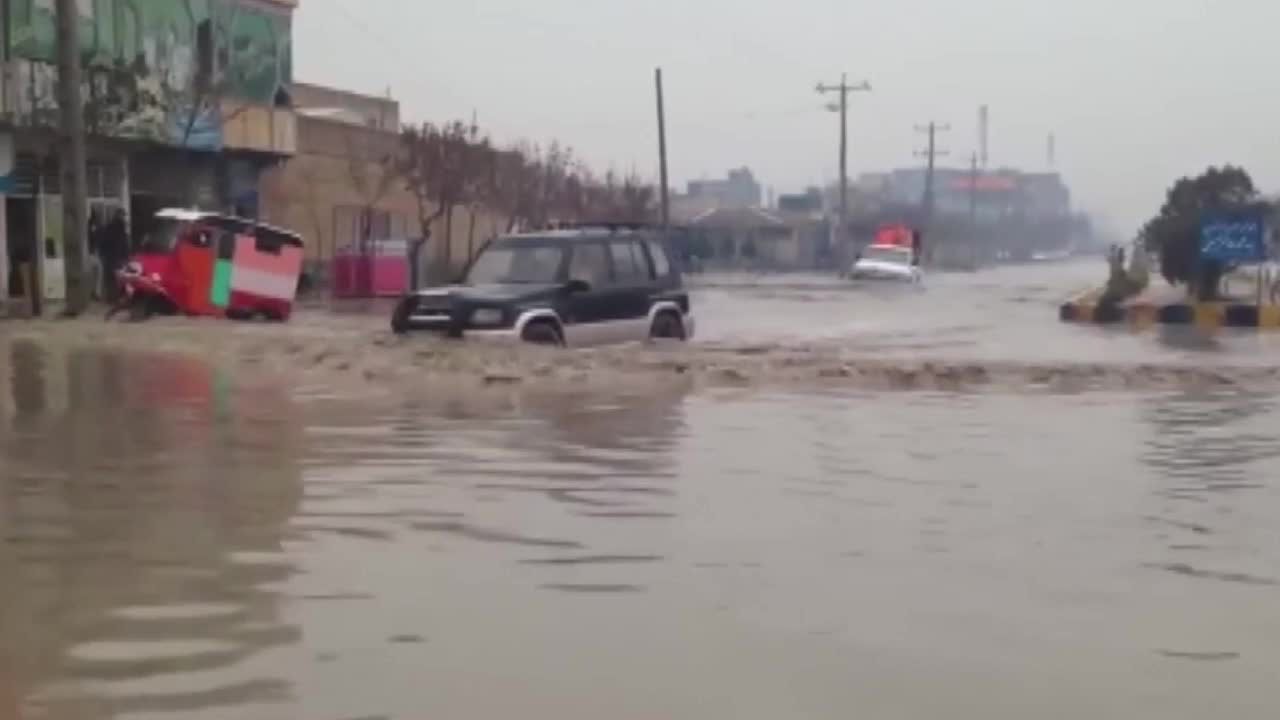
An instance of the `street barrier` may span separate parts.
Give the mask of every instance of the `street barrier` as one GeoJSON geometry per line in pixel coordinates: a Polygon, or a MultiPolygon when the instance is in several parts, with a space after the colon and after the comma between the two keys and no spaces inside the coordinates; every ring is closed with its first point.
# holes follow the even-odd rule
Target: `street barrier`
{"type": "Polygon", "coordinates": [[[1280,329],[1280,306],[1218,302],[1178,303],[1163,305],[1140,304],[1118,305],[1101,305],[1089,299],[1069,301],[1059,306],[1060,321],[1072,323],[1104,325],[1128,324],[1138,326],[1147,326],[1152,324],[1183,325],[1210,328],[1222,327],[1264,329],[1280,329]]]}

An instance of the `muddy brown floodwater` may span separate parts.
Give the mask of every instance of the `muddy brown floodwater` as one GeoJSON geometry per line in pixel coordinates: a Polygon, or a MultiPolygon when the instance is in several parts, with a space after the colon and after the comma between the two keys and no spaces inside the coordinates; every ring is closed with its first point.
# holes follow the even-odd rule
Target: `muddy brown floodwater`
{"type": "MultiPolygon", "coordinates": [[[[1275,718],[1280,629],[1280,407],[1273,392],[1231,383],[1072,392],[1008,388],[882,390],[843,385],[677,383],[532,393],[526,383],[489,383],[477,394],[366,393],[363,386],[328,387],[312,376],[293,383],[262,367],[154,348],[142,353],[49,337],[0,341],[0,719],[191,718],[195,719],[650,718],[1275,718]]],[[[833,326],[768,321],[816,303],[829,319],[857,315],[820,297],[862,298],[821,284],[743,290],[726,279],[702,292],[707,348],[815,342],[833,326]],[[768,311],[755,321],[731,311],[733,297],[768,311]]],[[[1125,336],[1050,325],[1025,332],[1103,363],[1110,343],[1120,361],[1268,365],[1267,340],[1242,336],[1209,337],[1212,347],[1168,348],[1157,334],[1125,336]]],[[[876,299],[901,322],[882,347],[934,344],[923,360],[955,353],[970,362],[1018,337],[957,308],[922,330],[896,302],[876,299]]],[[[1043,272],[1045,287],[991,278],[1010,305],[1048,307],[1074,271],[1043,272]]],[[[971,297],[975,276],[930,286],[925,295],[971,297]]],[[[1039,345],[1024,351],[1039,363],[1050,351],[1039,345]]]]}

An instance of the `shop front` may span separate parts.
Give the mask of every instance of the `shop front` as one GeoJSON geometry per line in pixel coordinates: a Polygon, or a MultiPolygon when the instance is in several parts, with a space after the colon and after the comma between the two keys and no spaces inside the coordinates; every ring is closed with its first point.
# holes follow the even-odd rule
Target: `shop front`
{"type": "MultiPolygon", "coordinates": [[[[4,192],[3,233],[5,298],[31,298],[33,290],[38,289],[42,300],[60,302],[66,299],[64,220],[61,176],[56,154],[47,153],[47,149],[17,142],[8,171],[0,182],[4,192]]],[[[87,167],[87,183],[90,212],[100,223],[126,204],[127,192],[127,167],[122,157],[108,151],[92,152],[87,167]]],[[[5,148],[0,143],[0,159],[5,148]]]]}

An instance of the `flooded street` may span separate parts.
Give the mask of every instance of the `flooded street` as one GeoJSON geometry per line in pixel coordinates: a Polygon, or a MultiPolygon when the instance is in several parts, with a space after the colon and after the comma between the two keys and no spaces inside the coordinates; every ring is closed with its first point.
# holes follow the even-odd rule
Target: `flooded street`
{"type": "Polygon", "coordinates": [[[830,276],[711,276],[694,278],[700,340],[719,343],[855,344],[861,352],[878,355],[957,360],[1043,362],[1272,364],[1280,351],[1280,336],[1254,332],[1221,332],[1209,335],[1185,327],[1165,326],[1134,333],[1127,327],[1064,326],[1055,321],[1061,303],[1099,284],[1105,277],[1105,263],[1095,257],[1060,263],[996,267],[973,273],[930,273],[921,289],[893,284],[859,286],[830,276]]]}
{"type": "MultiPolygon", "coordinates": [[[[484,398],[369,397],[285,384],[190,357],[85,348],[65,351],[22,340],[0,345],[0,719],[164,718],[850,718],[1274,718],[1280,630],[1280,494],[1277,396],[1238,387],[1129,392],[885,392],[757,387],[531,394],[518,387],[492,389],[484,398]]],[[[924,292],[852,291],[829,280],[770,279],[745,289],[736,278],[706,278],[697,296],[702,341],[710,347],[855,342],[863,353],[943,358],[1275,365],[1275,340],[1255,335],[1176,336],[1058,325],[1054,308],[1072,288],[1098,278],[1097,264],[933,277],[924,292]]]]}

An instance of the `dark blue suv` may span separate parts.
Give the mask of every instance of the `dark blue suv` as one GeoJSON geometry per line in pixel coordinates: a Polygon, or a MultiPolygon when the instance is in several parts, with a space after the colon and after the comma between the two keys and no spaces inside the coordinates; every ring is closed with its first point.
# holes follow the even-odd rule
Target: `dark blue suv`
{"type": "Polygon", "coordinates": [[[427,289],[406,296],[395,308],[391,323],[394,332],[429,331],[460,338],[509,339],[541,344],[584,346],[659,338],[690,340],[695,329],[688,294],[659,231],[644,228],[600,226],[520,234],[498,238],[487,245],[471,264],[462,283],[454,286],[427,289]]]}

